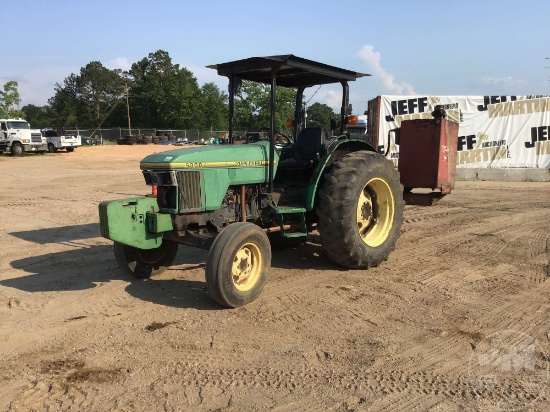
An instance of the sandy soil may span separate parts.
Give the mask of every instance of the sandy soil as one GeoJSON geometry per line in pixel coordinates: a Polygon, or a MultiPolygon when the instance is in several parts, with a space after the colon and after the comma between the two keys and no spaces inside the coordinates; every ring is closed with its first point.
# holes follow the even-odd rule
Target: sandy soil
{"type": "Polygon", "coordinates": [[[0,411],[140,411],[211,410],[234,411],[365,411],[550,410],[548,368],[550,361],[550,207],[550,183],[458,182],[456,190],[432,209],[407,205],[402,233],[396,250],[385,264],[370,270],[345,270],[324,257],[317,235],[310,235],[308,244],[274,254],[269,280],[259,300],[238,310],[223,310],[211,302],[205,289],[204,272],[208,251],[181,247],[173,268],[157,278],[141,282],[128,278],[116,264],[111,242],[99,236],[97,205],[102,200],[129,197],[149,193],[139,170],[139,160],[146,154],[171,148],[163,146],[82,147],[73,152],[20,157],[0,156],[0,211],[0,411]]]}

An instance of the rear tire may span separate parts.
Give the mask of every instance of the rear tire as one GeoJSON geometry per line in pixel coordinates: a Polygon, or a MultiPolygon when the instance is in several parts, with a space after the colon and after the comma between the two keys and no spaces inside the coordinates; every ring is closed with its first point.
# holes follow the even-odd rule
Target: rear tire
{"type": "Polygon", "coordinates": [[[147,278],[158,275],[164,272],[173,262],[177,253],[178,247],[178,243],[163,239],[161,246],[155,249],[141,249],[118,242],[114,241],[114,251],[116,259],[120,267],[129,275],[138,278],[147,278]]]}
{"type": "Polygon", "coordinates": [[[262,291],[271,262],[271,249],[268,237],[259,226],[246,222],[239,222],[228,225],[223,231],[218,234],[211,247],[206,267],[206,282],[208,291],[212,299],[223,306],[233,308],[240,307],[254,301],[262,291]]]}
{"type": "Polygon", "coordinates": [[[67,147],[66,150],[68,152],[74,152],[75,148],[74,150],[74,147],[67,147]]]}
{"type": "Polygon", "coordinates": [[[390,252],[394,250],[403,220],[403,187],[400,182],[398,173],[391,162],[381,155],[372,152],[358,151],[345,156],[334,164],[333,168],[325,175],[323,184],[318,193],[319,197],[317,206],[318,226],[322,245],[330,259],[346,267],[355,269],[376,266],[387,259],[390,252]]]}

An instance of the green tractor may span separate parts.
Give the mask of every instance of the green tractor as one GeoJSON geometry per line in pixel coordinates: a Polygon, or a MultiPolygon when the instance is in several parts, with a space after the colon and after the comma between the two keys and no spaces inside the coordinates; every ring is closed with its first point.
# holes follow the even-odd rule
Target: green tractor
{"type": "Polygon", "coordinates": [[[146,183],[157,188],[156,195],[101,202],[99,206],[101,235],[114,241],[115,257],[123,270],[134,277],[145,278],[162,273],[172,264],[180,244],[209,249],[206,271],[207,290],[213,300],[225,307],[240,307],[255,300],[264,286],[271,263],[272,249],[300,244],[313,229],[319,232],[322,246],[331,260],[351,269],[374,267],[387,259],[399,236],[403,218],[403,187],[392,163],[376,151],[377,142],[371,139],[352,139],[344,132],[348,114],[349,82],[366,75],[290,55],[251,58],[210,66],[229,79],[229,136],[233,136],[234,97],[243,79],[271,86],[271,124],[262,131],[270,139],[248,144],[206,146],[181,149],[149,155],[139,163],[146,183]],[[301,127],[303,93],[307,87],[340,82],[343,92],[340,120],[333,125],[339,128],[340,136],[328,143],[321,128],[301,127]],[[275,129],[276,86],[296,89],[296,99],[292,138],[275,129]]]}

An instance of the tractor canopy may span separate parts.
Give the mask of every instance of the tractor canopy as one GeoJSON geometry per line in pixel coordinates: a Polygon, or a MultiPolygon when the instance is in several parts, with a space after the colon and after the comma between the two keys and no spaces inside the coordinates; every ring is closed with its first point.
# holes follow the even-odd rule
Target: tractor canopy
{"type": "Polygon", "coordinates": [[[297,89],[295,106],[293,135],[298,136],[303,111],[302,106],[304,90],[308,87],[326,84],[341,83],[343,89],[340,116],[340,134],[344,133],[345,116],[352,113],[349,109],[349,89],[348,82],[369,75],[317,62],[289,54],[263,57],[255,57],[207,66],[218,71],[219,75],[229,77],[229,137],[233,137],[233,125],[234,95],[239,91],[242,80],[246,80],[270,85],[270,121],[269,172],[268,176],[269,184],[269,192],[273,191],[273,185],[275,154],[275,144],[274,139],[275,131],[276,86],[293,88],[297,89]]]}
{"type": "Polygon", "coordinates": [[[267,84],[271,84],[273,70],[277,86],[297,88],[304,88],[317,85],[354,81],[358,78],[370,75],[336,67],[288,54],[284,55],[261,57],[253,57],[236,61],[207,66],[209,68],[216,69],[219,75],[238,78],[255,82],[267,84]]]}

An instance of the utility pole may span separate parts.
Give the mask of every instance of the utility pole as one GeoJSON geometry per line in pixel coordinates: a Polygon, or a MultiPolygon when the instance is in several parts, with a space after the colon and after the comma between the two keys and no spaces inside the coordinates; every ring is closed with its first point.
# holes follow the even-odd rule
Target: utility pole
{"type": "Polygon", "coordinates": [[[128,123],[129,135],[132,135],[130,119],[129,100],[129,91],[130,87],[126,85],[125,84],[124,88],[126,92],[127,110],[128,123]]]}

